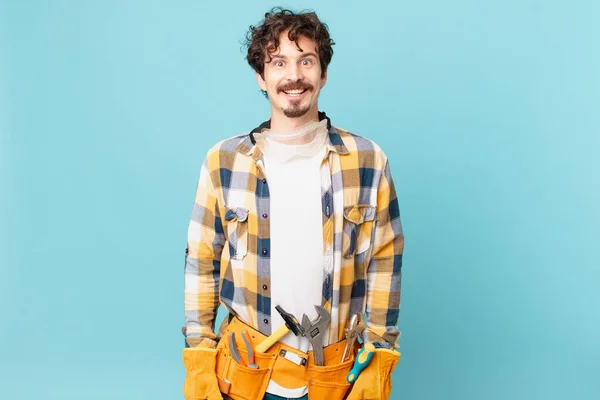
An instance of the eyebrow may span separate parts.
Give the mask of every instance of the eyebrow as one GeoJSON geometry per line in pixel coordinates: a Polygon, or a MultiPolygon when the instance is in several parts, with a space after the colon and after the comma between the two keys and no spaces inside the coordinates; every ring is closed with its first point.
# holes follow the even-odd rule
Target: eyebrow
{"type": "MultiPolygon", "coordinates": [[[[318,58],[316,54],[312,52],[310,52],[305,54],[304,55],[303,53],[301,58],[312,57],[318,58]]],[[[271,58],[274,59],[287,59],[287,57],[282,55],[271,55],[271,58]]]]}

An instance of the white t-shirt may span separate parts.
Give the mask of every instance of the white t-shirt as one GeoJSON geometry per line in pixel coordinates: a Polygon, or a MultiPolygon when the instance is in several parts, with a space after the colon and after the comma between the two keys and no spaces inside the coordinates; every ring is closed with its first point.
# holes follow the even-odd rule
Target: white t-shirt
{"type": "MultiPolygon", "coordinates": [[[[265,135],[267,145],[263,151],[270,196],[271,280],[271,322],[274,330],[285,323],[275,308],[278,304],[287,312],[293,314],[300,322],[304,313],[312,320],[318,317],[314,305],[322,305],[323,259],[323,245],[320,166],[325,154],[326,120],[314,124],[316,133],[312,130],[305,133],[314,135],[313,140],[307,144],[293,145],[272,141],[265,135]]],[[[283,397],[294,398],[301,397],[307,393],[307,387],[295,388],[285,388],[270,380],[267,392],[283,397]]],[[[312,348],[306,337],[296,337],[291,331],[280,341],[304,352],[312,348]]]]}

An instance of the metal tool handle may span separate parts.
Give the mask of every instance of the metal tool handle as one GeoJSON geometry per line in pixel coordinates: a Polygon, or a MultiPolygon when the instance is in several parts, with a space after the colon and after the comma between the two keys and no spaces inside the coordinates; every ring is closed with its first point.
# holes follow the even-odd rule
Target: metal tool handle
{"type": "Polygon", "coordinates": [[[248,355],[248,361],[247,363],[250,368],[258,369],[258,365],[256,363],[255,365],[254,352],[252,342],[250,338],[250,336],[246,330],[242,330],[242,337],[245,343],[247,349],[248,355]]]}
{"type": "Polygon", "coordinates": [[[349,357],[351,352],[351,347],[350,343],[353,342],[348,337],[341,360],[341,363],[345,362],[349,357]]]}
{"type": "Polygon", "coordinates": [[[237,346],[235,340],[235,333],[230,331],[229,336],[229,345],[232,356],[237,363],[241,365],[247,366],[245,362],[241,357],[237,348],[237,346]]]}
{"type": "Polygon", "coordinates": [[[359,331],[359,324],[360,314],[353,314],[350,319],[348,327],[345,331],[346,343],[342,357],[341,363],[345,362],[347,358],[348,359],[356,341],[359,331]]]}
{"type": "Polygon", "coordinates": [[[313,351],[314,361],[315,365],[319,366],[323,366],[324,364],[324,360],[323,347],[321,346],[313,346],[313,351]]]}

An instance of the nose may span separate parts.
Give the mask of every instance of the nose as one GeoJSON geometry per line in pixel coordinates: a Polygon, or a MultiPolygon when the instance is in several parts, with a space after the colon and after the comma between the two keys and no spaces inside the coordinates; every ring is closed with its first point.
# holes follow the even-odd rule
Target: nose
{"type": "Polygon", "coordinates": [[[302,71],[301,70],[297,64],[298,63],[290,63],[288,69],[288,79],[291,81],[295,82],[303,79],[302,71]]]}

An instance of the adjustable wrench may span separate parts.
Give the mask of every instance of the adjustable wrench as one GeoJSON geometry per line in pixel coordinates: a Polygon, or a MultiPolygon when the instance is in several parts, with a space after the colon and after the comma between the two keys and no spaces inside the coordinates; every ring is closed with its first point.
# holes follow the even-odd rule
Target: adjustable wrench
{"type": "Polygon", "coordinates": [[[304,314],[302,318],[302,328],[304,335],[312,345],[315,365],[320,366],[324,366],[323,345],[323,339],[326,333],[326,329],[331,319],[329,312],[324,308],[320,306],[315,306],[318,316],[313,322],[304,314]]]}

